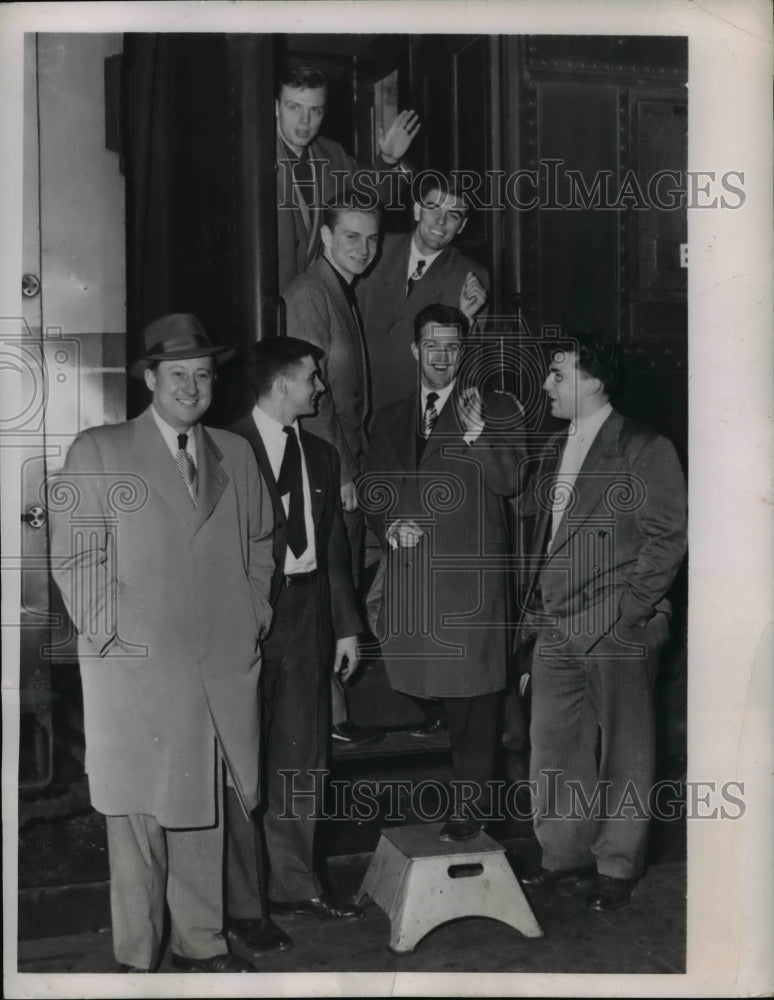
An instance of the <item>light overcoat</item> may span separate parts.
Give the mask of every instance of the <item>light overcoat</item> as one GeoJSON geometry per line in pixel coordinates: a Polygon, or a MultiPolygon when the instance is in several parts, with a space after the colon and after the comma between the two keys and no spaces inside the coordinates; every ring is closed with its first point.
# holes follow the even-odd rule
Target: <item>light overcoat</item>
{"type": "Polygon", "coordinates": [[[272,571],[272,503],[249,444],[234,434],[196,426],[198,505],[193,502],[149,408],[134,421],[82,431],[70,448],[63,471],[50,486],[53,574],[79,635],[78,648],[83,690],[87,771],[93,807],[106,815],[142,813],[155,816],[162,826],[177,828],[210,826],[216,822],[216,739],[246,811],[258,802],[258,726],[257,689],[260,666],[259,638],[271,624],[269,596],[272,571]]]}

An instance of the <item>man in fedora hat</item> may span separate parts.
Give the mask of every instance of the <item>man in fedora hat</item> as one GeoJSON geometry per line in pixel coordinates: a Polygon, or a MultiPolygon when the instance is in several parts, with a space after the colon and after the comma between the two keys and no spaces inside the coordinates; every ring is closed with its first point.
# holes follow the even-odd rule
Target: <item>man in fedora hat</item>
{"type": "Polygon", "coordinates": [[[215,364],[233,354],[230,348],[214,347],[195,316],[173,313],[151,323],[144,332],[145,353],[130,369],[152,391],[152,404],[133,421],[85,430],[72,442],[62,476],[52,485],[52,570],[77,631],[84,704],[87,770],[93,807],[107,817],[114,951],[122,970],[154,971],[160,962],[165,902],[170,910],[172,965],[183,972],[253,972],[251,964],[229,953],[223,933],[223,787],[229,784],[248,815],[257,805],[259,731],[256,704],[260,658],[259,641],[271,622],[269,595],[273,569],[271,501],[249,445],[235,434],[203,427],[200,422],[211,401],[215,364]]]}

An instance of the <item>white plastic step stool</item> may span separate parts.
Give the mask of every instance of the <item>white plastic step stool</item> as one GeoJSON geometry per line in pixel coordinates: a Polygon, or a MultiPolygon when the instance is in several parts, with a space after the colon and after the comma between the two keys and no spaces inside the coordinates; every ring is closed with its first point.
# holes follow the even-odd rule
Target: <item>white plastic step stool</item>
{"type": "Polygon", "coordinates": [[[433,823],[382,830],[379,842],[357,896],[359,903],[368,897],[386,912],[391,922],[390,950],[396,953],[410,953],[425,935],[441,924],[464,917],[482,917],[502,921],[529,938],[543,937],[543,933],[505,856],[505,849],[483,831],[474,839],[458,843],[447,843],[438,839],[442,823],[433,823]]]}

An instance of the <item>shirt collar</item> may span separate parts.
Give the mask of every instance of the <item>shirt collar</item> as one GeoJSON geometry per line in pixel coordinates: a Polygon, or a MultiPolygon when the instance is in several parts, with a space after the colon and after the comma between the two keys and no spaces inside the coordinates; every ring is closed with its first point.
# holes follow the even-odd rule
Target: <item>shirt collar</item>
{"type": "MultiPolygon", "coordinates": [[[[284,425],[271,416],[256,403],[253,408],[252,413],[253,420],[262,436],[280,438],[284,437],[284,425]]],[[[298,421],[294,420],[289,426],[293,426],[298,436],[298,421]]]]}
{"type": "MultiPolygon", "coordinates": [[[[155,405],[151,404],[151,411],[157,426],[165,442],[172,453],[175,454],[179,451],[178,442],[178,432],[161,417],[156,408],[155,405]]],[[[196,445],[195,430],[198,424],[185,431],[188,437],[186,449],[193,458],[196,459],[196,445]]]]}
{"type": "Polygon", "coordinates": [[[438,397],[435,403],[435,407],[439,415],[455,387],[456,378],[445,388],[441,390],[431,389],[421,385],[421,410],[423,414],[427,404],[427,397],[430,392],[435,392],[438,397]]]}
{"type": "Polygon", "coordinates": [[[426,262],[423,276],[433,262],[444,250],[440,250],[428,255],[422,254],[416,246],[414,234],[412,235],[410,247],[408,270],[409,275],[413,274],[418,260],[422,259],[426,262]]]}
{"type": "Polygon", "coordinates": [[[355,302],[355,298],[353,286],[354,282],[348,282],[346,279],[334,264],[323,253],[322,258],[335,274],[345,294],[349,303],[355,302]]]}
{"type": "Polygon", "coordinates": [[[606,404],[589,416],[578,418],[570,424],[569,433],[572,434],[577,431],[580,437],[584,439],[595,436],[612,412],[612,406],[609,401],[606,404]]]}

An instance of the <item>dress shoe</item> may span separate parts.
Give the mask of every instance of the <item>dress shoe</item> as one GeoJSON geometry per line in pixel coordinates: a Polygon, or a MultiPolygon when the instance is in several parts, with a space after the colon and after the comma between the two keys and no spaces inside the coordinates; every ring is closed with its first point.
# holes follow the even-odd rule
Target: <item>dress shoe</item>
{"type": "Polygon", "coordinates": [[[117,971],[122,974],[147,974],[151,970],[123,963],[119,963],[117,967],[117,971]]]}
{"type": "Polygon", "coordinates": [[[445,822],[439,833],[439,839],[446,842],[463,842],[477,837],[484,827],[483,824],[469,819],[457,820],[452,819],[445,822]]]}
{"type": "Polygon", "coordinates": [[[290,950],[294,945],[289,935],[276,925],[269,916],[253,919],[230,918],[226,927],[230,937],[237,939],[250,950],[255,953],[259,953],[290,950]]]}
{"type": "Polygon", "coordinates": [[[577,881],[595,875],[595,870],[593,866],[582,866],[566,869],[549,870],[539,866],[527,870],[517,877],[522,886],[531,887],[542,887],[577,881]]]}
{"type": "Polygon", "coordinates": [[[364,915],[363,909],[354,905],[336,901],[324,896],[292,902],[280,902],[268,901],[272,912],[282,915],[297,915],[314,916],[321,920],[342,919],[361,919],[364,915]]]}
{"type": "Polygon", "coordinates": [[[594,881],[586,904],[589,908],[598,911],[610,911],[623,908],[628,904],[632,891],[638,880],[634,878],[618,878],[599,874],[594,881]]]}
{"type": "Polygon", "coordinates": [[[376,743],[384,739],[384,731],[377,727],[365,727],[346,721],[332,727],[332,739],[336,742],[359,745],[376,743]]]}
{"type": "Polygon", "coordinates": [[[172,967],[181,972],[192,973],[213,973],[217,974],[238,973],[249,973],[258,971],[253,964],[246,960],[229,953],[221,954],[205,959],[189,958],[172,953],[172,967]]]}
{"type": "Polygon", "coordinates": [[[448,727],[444,720],[440,719],[435,719],[431,720],[427,720],[410,730],[410,735],[417,737],[430,737],[438,735],[443,735],[448,733],[448,727]]]}

